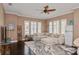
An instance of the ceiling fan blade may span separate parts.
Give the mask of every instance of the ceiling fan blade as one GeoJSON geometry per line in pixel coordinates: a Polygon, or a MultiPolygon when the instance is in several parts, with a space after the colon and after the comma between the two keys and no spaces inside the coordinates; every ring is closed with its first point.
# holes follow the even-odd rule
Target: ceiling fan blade
{"type": "Polygon", "coordinates": [[[56,11],[56,9],[48,9],[50,10],[46,10],[49,11],[56,11]]]}

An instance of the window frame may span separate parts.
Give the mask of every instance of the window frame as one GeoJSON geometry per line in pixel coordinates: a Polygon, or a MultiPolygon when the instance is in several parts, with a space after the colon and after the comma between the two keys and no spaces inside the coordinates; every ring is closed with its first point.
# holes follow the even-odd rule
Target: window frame
{"type": "Polygon", "coordinates": [[[24,35],[28,35],[26,34],[25,27],[26,25],[25,25],[25,22],[29,22],[29,35],[33,35],[34,33],[39,33],[38,30],[39,27],[38,27],[38,23],[40,23],[41,24],[41,27],[40,27],[40,34],[42,32],[42,24],[41,21],[24,21],[24,35]],[[33,26],[31,27],[31,26],[33,26]],[[32,28],[32,27],[34,27],[32,28]],[[32,32],[34,32],[32,33],[32,32]],[[32,23],[33,23],[33,24],[32,23]]]}
{"type": "MultiPolygon", "coordinates": [[[[67,19],[62,19],[60,20],[49,21],[48,33],[49,32],[50,33],[49,29],[50,30],[49,26],[50,28],[50,22],[52,22],[52,33],[55,34],[66,34],[64,33],[66,32],[62,33],[62,28],[60,28],[64,25],[61,24],[62,20],[64,21],[65,20],[66,23],[65,26],[67,25],[67,19]],[[58,23],[57,24],[57,22],[58,22],[58,23]],[[55,30],[55,28],[56,28],[56,29],[55,30]],[[59,29],[58,30],[58,28],[59,28],[59,29]]],[[[64,29],[64,31],[65,31],[65,30],[64,29]]]]}

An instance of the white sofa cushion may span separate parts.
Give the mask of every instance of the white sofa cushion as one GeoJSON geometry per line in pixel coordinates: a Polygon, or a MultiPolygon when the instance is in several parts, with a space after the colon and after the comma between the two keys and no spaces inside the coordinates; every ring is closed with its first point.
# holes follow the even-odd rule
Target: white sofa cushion
{"type": "Polygon", "coordinates": [[[79,38],[78,38],[74,40],[74,45],[77,47],[79,47],[79,38]]]}
{"type": "Polygon", "coordinates": [[[48,45],[57,44],[57,39],[55,38],[52,39],[51,37],[46,37],[48,38],[43,38],[42,37],[41,42],[48,45]]]}
{"type": "Polygon", "coordinates": [[[65,43],[65,39],[64,35],[60,35],[58,39],[58,44],[64,44],[65,43]]]}
{"type": "Polygon", "coordinates": [[[54,44],[64,44],[65,38],[64,40],[64,36],[59,36],[58,38],[52,37],[41,38],[41,42],[45,43],[43,44],[49,44],[47,45],[54,44]]]}

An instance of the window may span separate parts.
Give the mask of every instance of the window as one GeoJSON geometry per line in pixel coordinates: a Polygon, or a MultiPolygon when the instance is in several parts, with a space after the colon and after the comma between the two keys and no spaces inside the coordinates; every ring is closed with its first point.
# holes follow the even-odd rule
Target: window
{"type": "Polygon", "coordinates": [[[49,22],[49,33],[52,33],[53,32],[52,28],[53,30],[53,23],[51,22],[49,22]]]}
{"type": "Polygon", "coordinates": [[[25,35],[31,35],[29,34],[33,35],[35,33],[41,33],[41,22],[31,21],[24,21],[25,29],[25,35]]]}
{"type": "Polygon", "coordinates": [[[25,36],[26,34],[29,35],[29,28],[30,30],[29,25],[30,22],[28,21],[24,21],[25,28],[24,26],[25,30],[25,36]]]}
{"type": "Polygon", "coordinates": [[[37,23],[35,21],[31,21],[31,34],[33,34],[37,32],[36,27],[37,29],[37,23]]]}
{"type": "Polygon", "coordinates": [[[61,30],[59,28],[60,24],[59,26],[59,21],[58,20],[53,22],[54,32],[53,30],[54,34],[59,34],[59,30],[61,30]]]}
{"type": "Polygon", "coordinates": [[[34,28],[34,33],[38,32],[37,31],[37,22],[34,22],[33,26],[34,28]]]}
{"type": "Polygon", "coordinates": [[[31,34],[33,34],[34,30],[34,25],[32,20],[31,22],[31,34]]]}
{"type": "Polygon", "coordinates": [[[38,22],[38,33],[41,33],[41,22],[38,22]]]}
{"type": "Polygon", "coordinates": [[[51,22],[49,22],[49,33],[60,34],[65,34],[66,24],[66,19],[61,19],[63,20],[58,20],[51,22]]]}
{"type": "Polygon", "coordinates": [[[62,20],[61,21],[61,34],[65,34],[66,24],[66,20],[64,19],[62,20]]]}
{"type": "Polygon", "coordinates": [[[56,21],[54,21],[53,24],[54,30],[54,34],[56,34],[56,28],[57,30],[56,21]]]}
{"type": "Polygon", "coordinates": [[[59,20],[57,20],[56,25],[56,33],[59,34],[60,32],[60,27],[59,20]]]}

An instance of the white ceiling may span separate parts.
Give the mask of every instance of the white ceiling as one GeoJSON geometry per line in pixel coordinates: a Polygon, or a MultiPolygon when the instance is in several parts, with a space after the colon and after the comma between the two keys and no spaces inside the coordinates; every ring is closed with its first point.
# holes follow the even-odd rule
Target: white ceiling
{"type": "Polygon", "coordinates": [[[11,6],[5,3],[4,6],[5,12],[8,13],[17,14],[21,16],[32,17],[32,18],[45,19],[51,18],[61,15],[73,12],[73,9],[79,8],[79,4],[77,3],[52,3],[48,4],[44,3],[12,3],[12,5],[11,6]],[[55,8],[56,10],[56,11],[49,13],[51,14],[46,14],[42,13],[43,7],[47,5],[49,5],[50,8],[55,8]]]}

